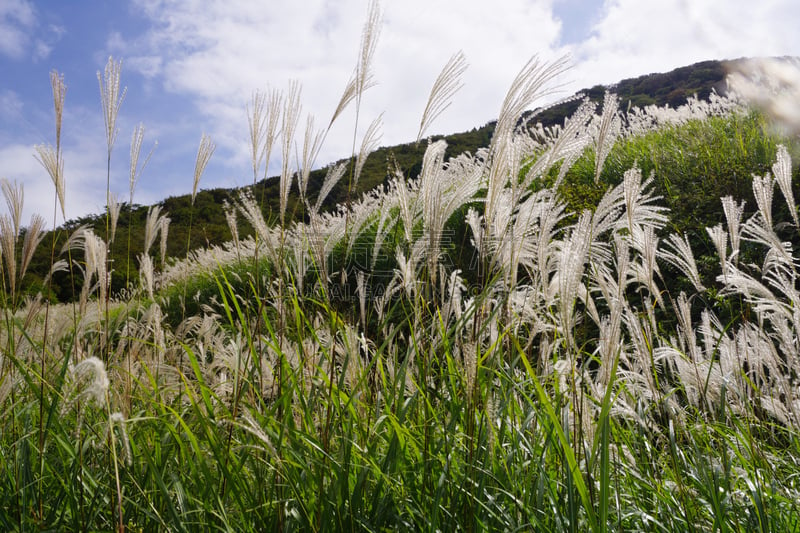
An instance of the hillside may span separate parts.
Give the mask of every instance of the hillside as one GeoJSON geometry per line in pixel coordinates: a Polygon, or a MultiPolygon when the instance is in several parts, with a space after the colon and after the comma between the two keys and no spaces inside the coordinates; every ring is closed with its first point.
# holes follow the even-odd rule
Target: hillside
{"type": "MultiPolygon", "coordinates": [[[[598,85],[579,92],[600,106],[606,91],[612,91],[619,96],[621,110],[630,106],[667,105],[678,107],[694,94],[703,100],[714,90],[724,94],[728,62],[706,61],[664,73],[650,74],[622,81],[610,87],[598,85]]],[[[166,198],[157,204],[170,219],[167,255],[173,258],[185,257],[188,241],[191,249],[223,243],[231,239],[222,204],[238,197],[237,189],[216,188],[199,191],[192,209],[190,194],[166,198]],[[193,227],[190,239],[189,224],[191,219],[193,227]]],[[[111,245],[111,258],[115,266],[112,276],[112,290],[116,292],[126,286],[126,280],[137,280],[137,263],[135,258],[142,252],[148,206],[124,204],[120,212],[119,225],[126,232],[111,245]]],[[[389,147],[381,147],[368,157],[354,197],[385,183],[389,178],[388,166],[395,165],[409,178],[419,175],[426,143],[407,143],[389,147]]],[[[432,142],[443,138],[447,143],[446,158],[466,152],[474,153],[480,148],[488,146],[494,130],[494,122],[464,132],[430,138],[432,142]]],[[[254,197],[261,200],[262,211],[266,219],[274,221],[278,209],[279,185],[276,177],[263,180],[255,186],[254,197]]],[[[38,249],[31,263],[24,285],[34,292],[40,290],[50,261],[49,249],[43,246],[38,249]]],[[[534,113],[534,120],[546,127],[561,123],[577,109],[581,100],[573,98],[564,103],[534,113]]],[[[73,219],[57,230],[57,248],[70,231],[81,225],[89,225],[100,235],[105,234],[105,214],[73,219]]],[[[65,302],[74,292],[64,273],[55,275],[51,298],[65,302]]],[[[342,180],[327,196],[324,207],[329,210],[346,199],[346,180],[342,180]]],[[[307,191],[312,199],[316,197],[327,169],[318,169],[311,173],[307,191]]],[[[288,211],[294,219],[303,220],[304,214],[293,189],[290,197],[288,211]]],[[[244,223],[238,230],[243,238],[253,230],[244,223]]],[[[43,241],[50,243],[52,238],[48,232],[43,241]]]]}

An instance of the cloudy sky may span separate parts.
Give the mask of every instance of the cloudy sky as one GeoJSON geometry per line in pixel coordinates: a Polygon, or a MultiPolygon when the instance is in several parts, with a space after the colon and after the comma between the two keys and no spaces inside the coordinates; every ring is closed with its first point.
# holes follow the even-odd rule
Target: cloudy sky
{"type": "MultiPolygon", "coordinates": [[[[112,160],[111,189],[127,199],[130,137],[139,122],[146,126],[144,152],[157,140],[158,145],[137,186],[134,202],[146,204],[191,191],[195,156],[202,133],[210,135],[218,147],[200,184],[201,188],[241,186],[252,182],[245,107],[255,89],[285,89],[291,79],[302,84],[303,117],[311,113],[319,124],[327,124],[356,63],[367,0],[0,0],[0,177],[25,183],[26,221],[32,211],[53,219],[53,185],[33,155],[35,145],[54,142],[53,108],[49,74],[54,69],[63,74],[67,89],[62,137],[65,153],[67,219],[104,210],[106,181],[106,148],[97,77],[111,55],[122,60],[122,83],[127,89],[118,120],[119,133],[112,160]]],[[[661,72],[702,60],[800,54],[800,3],[792,0],[499,0],[382,0],[383,22],[374,61],[376,85],[365,94],[360,122],[364,127],[383,112],[382,146],[414,140],[431,85],[442,67],[455,52],[463,51],[469,64],[463,88],[429,133],[448,133],[466,130],[494,119],[511,80],[532,55],[550,61],[569,53],[572,67],[559,81],[563,97],[583,88],[652,72],[661,72]]],[[[324,164],[349,155],[352,146],[354,118],[348,115],[329,133],[317,163],[324,164]]],[[[279,169],[279,160],[273,156],[272,168],[279,169]]]]}

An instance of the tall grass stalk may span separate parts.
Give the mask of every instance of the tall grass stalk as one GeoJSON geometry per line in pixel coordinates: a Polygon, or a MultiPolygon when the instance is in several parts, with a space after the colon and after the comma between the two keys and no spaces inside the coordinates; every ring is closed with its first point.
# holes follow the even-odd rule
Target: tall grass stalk
{"type": "Polygon", "coordinates": [[[110,276],[112,266],[110,256],[110,246],[112,230],[111,225],[111,158],[118,131],[116,123],[121,105],[126,93],[127,88],[120,89],[120,78],[122,61],[114,61],[113,57],[109,56],[102,76],[98,70],[97,75],[105,127],[107,151],[106,216],[105,241],[107,245],[106,250],[104,278],[98,281],[105,286],[104,321],[104,335],[102,343],[104,352],[103,359],[107,365],[110,356],[109,329],[110,314],[109,309],[111,290],[110,284],[111,280],[110,276]]]}

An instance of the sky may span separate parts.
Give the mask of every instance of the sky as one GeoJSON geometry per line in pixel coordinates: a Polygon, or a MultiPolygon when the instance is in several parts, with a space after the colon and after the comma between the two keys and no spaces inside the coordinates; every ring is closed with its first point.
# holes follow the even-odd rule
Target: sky
{"type": "MultiPolygon", "coordinates": [[[[138,123],[146,128],[142,157],[158,142],[136,186],[133,202],[146,205],[192,191],[196,152],[202,135],[210,135],[217,148],[198,186],[202,189],[252,184],[246,107],[255,90],[285,90],[293,79],[301,85],[302,128],[311,114],[319,125],[327,124],[356,65],[368,0],[0,0],[0,177],[25,185],[25,221],[35,212],[53,222],[55,199],[52,181],[34,156],[36,145],[56,142],[50,72],[58,71],[67,86],[62,132],[67,220],[105,210],[107,146],[97,78],[111,56],[122,61],[121,83],[127,90],[119,112],[117,138],[112,155],[111,190],[126,201],[129,196],[130,138],[138,123]]],[[[550,62],[568,54],[571,68],[555,81],[563,98],[581,89],[654,72],[663,72],[703,60],[764,56],[800,55],[800,3],[793,0],[436,0],[383,0],[381,30],[374,58],[375,85],[365,93],[358,121],[358,138],[375,117],[382,117],[382,147],[415,140],[432,82],[452,55],[462,50],[469,66],[463,77],[464,86],[427,133],[452,133],[479,127],[496,118],[511,81],[532,56],[550,62]]],[[[327,136],[316,163],[322,166],[351,154],[356,120],[352,106],[327,136]]],[[[277,175],[281,162],[274,153],[268,174],[277,175]]],[[[65,220],[60,211],[54,215],[58,225],[65,220]]]]}

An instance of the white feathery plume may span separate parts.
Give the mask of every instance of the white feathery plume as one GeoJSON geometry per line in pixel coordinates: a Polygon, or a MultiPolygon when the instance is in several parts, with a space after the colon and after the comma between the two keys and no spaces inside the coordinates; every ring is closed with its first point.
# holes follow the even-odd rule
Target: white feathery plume
{"type": "Polygon", "coordinates": [[[600,174],[604,163],[613,146],[615,141],[621,130],[621,120],[618,111],[619,100],[617,96],[607,91],[604,98],[603,112],[599,120],[598,132],[595,142],[595,184],[599,181],[600,174]]]}
{"type": "Polygon", "coordinates": [[[314,132],[314,120],[312,115],[308,115],[307,120],[303,146],[301,168],[298,178],[299,189],[301,197],[305,202],[306,196],[306,191],[311,171],[314,165],[324,137],[324,132],[320,131],[314,132]]]}
{"type": "Polygon", "coordinates": [[[119,202],[116,194],[112,192],[109,195],[109,203],[107,207],[108,209],[110,220],[110,231],[109,244],[114,241],[121,208],[121,203],[119,202]]]}
{"type": "Polygon", "coordinates": [[[317,213],[330,192],[341,179],[344,175],[347,168],[347,162],[343,162],[329,168],[324,179],[316,200],[315,204],[312,209],[312,212],[317,213]]]}
{"type": "Polygon", "coordinates": [[[431,90],[421,121],[416,142],[419,142],[432,122],[443,112],[450,106],[453,96],[463,87],[462,76],[467,68],[467,63],[463,52],[459,51],[450,58],[436,79],[431,90]]]}
{"type": "Polygon", "coordinates": [[[161,210],[160,205],[153,205],[148,210],[145,226],[144,247],[144,253],[148,253],[155,241],[158,231],[161,227],[159,219],[161,210]]]}
{"type": "Polygon", "coordinates": [[[101,96],[101,105],[103,110],[106,132],[106,136],[109,158],[115,142],[118,131],[116,127],[116,122],[120,106],[126,94],[126,87],[120,91],[120,77],[122,61],[115,62],[113,57],[109,56],[103,75],[98,70],[97,75],[101,96]]]}
{"type": "Polygon", "coordinates": [[[70,401],[66,402],[63,409],[66,411],[76,404],[81,404],[84,400],[88,403],[94,402],[100,407],[105,405],[107,394],[110,386],[110,382],[103,362],[95,356],[91,356],[69,367],[69,374],[71,389],[68,394],[70,401]]]}
{"type": "Polygon", "coordinates": [[[437,268],[441,246],[441,240],[447,214],[442,208],[443,194],[442,190],[446,184],[442,178],[445,152],[447,145],[445,141],[441,140],[429,145],[424,155],[419,183],[419,196],[422,203],[422,213],[423,229],[427,242],[427,249],[425,254],[428,260],[428,274],[435,285],[436,280],[437,268]]]}
{"type": "Polygon", "coordinates": [[[704,290],[690,244],[686,236],[681,237],[676,234],[671,234],[666,240],[665,244],[670,249],[662,249],[657,252],[658,256],[671,264],[680,270],[691,282],[697,291],[700,292],[704,290]]]}
{"type": "Polygon", "coordinates": [[[127,430],[127,420],[123,414],[119,412],[114,412],[109,417],[108,424],[107,439],[113,431],[116,426],[119,430],[119,435],[122,445],[122,451],[120,455],[121,460],[130,466],[132,462],[132,455],[129,437],[127,430]]]}
{"type": "Polygon", "coordinates": [[[357,156],[353,174],[352,186],[354,189],[357,184],[368,156],[377,149],[381,137],[382,117],[382,113],[371,123],[364,135],[360,149],[357,156]]]}
{"type": "Polygon", "coordinates": [[[664,226],[667,220],[666,212],[668,208],[652,204],[661,197],[651,195],[647,190],[653,180],[649,178],[643,182],[640,168],[635,167],[625,172],[623,178],[623,188],[625,204],[625,215],[623,219],[626,223],[625,228],[633,234],[635,226],[648,227],[659,229],[664,226]]]}
{"type": "Polygon", "coordinates": [[[244,217],[252,226],[258,237],[258,242],[266,247],[272,261],[276,264],[278,263],[278,257],[274,247],[272,230],[267,225],[260,208],[250,193],[245,189],[241,189],[239,196],[239,201],[235,204],[244,217]]]}
{"type": "Polygon", "coordinates": [[[236,210],[227,200],[223,200],[223,211],[225,215],[226,221],[230,231],[232,239],[238,249],[239,243],[239,236],[237,219],[236,210]]]}
{"type": "Polygon", "coordinates": [[[250,151],[254,182],[255,184],[260,169],[263,163],[264,178],[267,177],[272,150],[277,135],[283,97],[279,90],[274,89],[267,92],[255,91],[251,99],[251,106],[246,107],[250,137],[250,151]]]}
{"type": "Polygon", "coordinates": [[[193,184],[191,200],[191,204],[194,205],[200,179],[210,159],[216,148],[216,146],[208,135],[203,132],[200,142],[197,154],[193,178],[193,184]]]}
{"type": "Polygon", "coordinates": [[[9,284],[12,294],[12,300],[15,293],[17,274],[16,273],[17,266],[16,261],[16,245],[17,239],[14,230],[14,224],[10,216],[3,214],[0,217],[0,247],[2,250],[2,255],[5,266],[9,284]]]}
{"type": "Polygon", "coordinates": [[[727,272],[727,263],[728,259],[727,254],[728,235],[723,228],[721,224],[718,224],[711,228],[705,228],[714,245],[720,262],[721,270],[723,274],[727,272]]]}
{"type": "Polygon", "coordinates": [[[62,214],[65,218],[65,189],[63,172],[64,170],[64,161],[60,156],[56,148],[49,145],[35,145],[36,158],[45,169],[53,182],[55,187],[58,200],[61,208],[62,214]]]}
{"type": "Polygon", "coordinates": [[[367,290],[365,273],[363,271],[359,270],[356,275],[357,288],[357,292],[359,300],[359,306],[362,329],[366,327],[367,320],[366,311],[366,296],[367,290]]]}
{"type": "Polygon", "coordinates": [[[416,269],[418,257],[412,252],[408,259],[402,249],[398,248],[396,251],[396,259],[398,267],[395,271],[395,278],[406,293],[407,296],[410,300],[416,292],[418,283],[416,273],[416,269]]]}
{"type": "Polygon", "coordinates": [[[372,63],[378,40],[380,34],[382,14],[380,8],[379,0],[372,0],[369,5],[367,17],[362,32],[361,44],[356,69],[347,84],[329,124],[329,129],[354,98],[359,106],[363,92],[374,85],[372,69],[372,63]]]}
{"type": "Polygon", "coordinates": [[[18,184],[16,181],[11,182],[3,177],[0,181],[0,186],[7,205],[9,217],[12,222],[13,234],[14,240],[19,237],[21,226],[21,220],[24,201],[24,189],[22,184],[18,184]]]}
{"type": "Polygon", "coordinates": [[[265,121],[266,117],[266,93],[257,90],[252,93],[250,102],[245,108],[248,121],[248,127],[250,142],[250,152],[254,183],[256,182],[265,156],[264,147],[264,138],[266,134],[266,126],[265,121]]]}
{"type": "Polygon", "coordinates": [[[290,82],[288,92],[284,102],[284,108],[282,116],[282,159],[279,190],[280,188],[280,214],[281,226],[285,225],[285,212],[287,207],[289,192],[291,188],[293,173],[290,169],[290,162],[292,146],[297,125],[301,109],[300,98],[301,89],[297,81],[290,82]]]}
{"type": "MultiPolygon", "coordinates": [[[[535,55],[526,64],[517,75],[508,91],[500,110],[495,131],[500,133],[498,142],[505,141],[504,136],[514,131],[517,122],[526,110],[530,108],[535,100],[553,93],[554,89],[545,88],[553,79],[567,70],[569,61],[566,55],[550,63],[540,61],[535,55]]],[[[496,146],[494,140],[491,145],[496,146]]]]}
{"type": "Polygon", "coordinates": [[[168,240],[168,232],[169,226],[171,219],[165,216],[159,217],[160,241],[160,256],[162,267],[164,266],[166,257],[168,240]]]}
{"type": "Polygon", "coordinates": [[[763,176],[753,175],[753,180],[752,185],[754,196],[760,213],[768,228],[773,227],[772,214],[772,204],[774,189],[774,178],[768,173],[763,176]]]}
{"type": "Polygon", "coordinates": [[[359,101],[365,90],[373,85],[373,78],[372,67],[374,55],[381,29],[381,25],[382,15],[379,0],[373,0],[369,5],[367,17],[362,32],[362,37],[360,51],[360,56],[356,73],[356,100],[359,101]]]}
{"type": "Polygon", "coordinates": [[[396,217],[390,216],[393,208],[388,197],[384,196],[380,210],[380,216],[373,245],[371,264],[373,271],[380,255],[381,255],[383,243],[386,237],[396,222],[396,217]]]}
{"type": "Polygon", "coordinates": [[[772,168],[773,174],[778,184],[783,195],[795,226],[799,228],[797,209],[794,198],[792,187],[792,161],[787,149],[784,145],[780,144],[777,148],[777,159],[772,168]]]}
{"type": "Polygon", "coordinates": [[[154,290],[154,270],[152,260],[149,254],[144,253],[139,255],[139,269],[142,285],[151,299],[153,298],[154,290]]]}
{"type": "Polygon", "coordinates": [[[400,214],[400,219],[403,224],[404,235],[407,243],[410,244],[413,242],[413,230],[416,219],[418,195],[416,190],[410,189],[415,185],[407,183],[400,175],[399,178],[393,181],[397,197],[400,214]]]}
{"type": "Polygon", "coordinates": [[[568,342],[568,348],[572,349],[572,337],[574,329],[574,309],[576,300],[580,287],[591,242],[591,213],[587,211],[582,214],[558,253],[558,269],[554,280],[556,284],[558,297],[558,310],[561,332],[568,342]]]}
{"type": "Polygon", "coordinates": [[[62,125],[64,102],[65,101],[66,87],[63,74],[59,74],[55,69],[50,72],[50,77],[53,96],[56,131],[56,140],[57,152],[60,151],[61,129],[62,125]]]}
{"type": "Polygon", "coordinates": [[[724,196],[721,200],[727,224],[727,228],[730,240],[731,248],[731,253],[729,258],[735,265],[738,261],[740,247],[742,226],[741,222],[744,211],[745,204],[744,200],[738,205],[732,196],[724,196]]]}
{"type": "Polygon", "coordinates": [[[563,161],[553,187],[557,189],[567,172],[581,155],[592,140],[587,124],[593,117],[596,106],[586,98],[571,116],[566,118],[563,127],[556,126],[548,130],[545,141],[546,151],[537,158],[526,174],[523,183],[523,188],[528,188],[534,180],[539,178],[558,162],[563,161]]]}
{"type": "Polygon", "coordinates": [[[637,281],[645,286],[659,305],[663,305],[663,300],[661,293],[655,282],[654,274],[661,274],[656,260],[656,256],[659,240],[652,226],[644,226],[646,227],[635,226],[630,240],[632,248],[637,251],[642,261],[631,264],[631,271],[637,281]]]}
{"type": "Polygon", "coordinates": [[[32,259],[36,249],[44,237],[43,231],[45,223],[44,218],[37,214],[32,215],[30,223],[27,228],[23,240],[19,273],[20,281],[22,280],[32,259]]]}
{"type": "Polygon", "coordinates": [[[158,143],[159,142],[155,141],[152,148],[140,166],[139,161],[141,149],[143,143],[145,130],[144,125],[140,123],[134,129],[131,140],[130,159],[129,191],[131,204],[132,204],[136,185],[141,174],[147,165],[158,143]]]}

